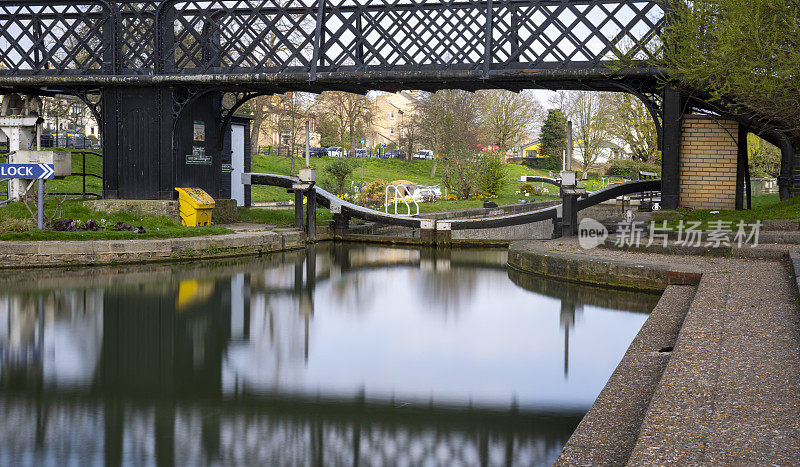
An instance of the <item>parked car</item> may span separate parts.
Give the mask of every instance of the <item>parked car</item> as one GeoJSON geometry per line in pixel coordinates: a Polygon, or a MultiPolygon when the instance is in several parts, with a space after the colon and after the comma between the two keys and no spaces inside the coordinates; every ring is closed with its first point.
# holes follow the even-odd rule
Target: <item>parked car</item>
{"type": "Polygon", "coordinates": [[[330,157],[344,157],[344,152],[345,154],[344,148],[340,147],[330,147],[328,148],[327,149],[327,155],[330,157]]]}
{"type": "Polygon", "coordinates": [[[386,151],[386,157],[388,158],[392,158],[405,159],[407,155],[407,153],[403,150],[393,149],[386,151]]]}
{"type": "Polygon", "coordinates": [[[44,147],[55,147],[55,138],[53,134],[43,132],[41,135],[41,146],[44,147]]]}
{"type": "Polygon", "coordinates": [[[415,159],[430,160],[434,159],[434,155],[433,151],[429,150],[420,150],[412,156],[415,159]]]}
{"type": "Polygon", "coordinates": [[[320,147],[310,147],[309,149],[309,153],[310,157],[324,157],[328,155],[328,151],[326,148],[320,147]]]}
{"type": "Polygon", "coordinates": [[[352,152],[354,157],[363,158],[369,157],[369,152],[365,149],[356,149],[352,152]]]}
{"type": "Polygon", "coordinates": [[[66,130],[60,130],[51,135],[55,140],[47,142],[54,143],[53,146],[62,148],[85,149],[92,149],[99,146],[97,143],[93,142],[90,138],[83,134],[77,132],[66,130]]]}

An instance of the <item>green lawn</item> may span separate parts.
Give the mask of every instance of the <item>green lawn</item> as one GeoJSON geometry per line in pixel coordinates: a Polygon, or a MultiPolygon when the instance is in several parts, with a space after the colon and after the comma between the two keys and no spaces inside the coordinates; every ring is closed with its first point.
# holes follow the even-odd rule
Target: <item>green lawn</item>
{"type": "MultiPolygon", "coordinates": [[[[82,177],[76,176],[72,176],[64,179],[47,181],[46,186],[47,193],[60,192],[83,192],[82,177]]],[[[86,154],[86,173],[92,173],[102,176],[102,158],[93,154],[86,154]]],[[[102,194],[102,180],[94,177],[86,177],[86,191],[95,193],[102,194]]],[[[77,153],[72,155],[72,173],[83,173],[83,156],[77,153]]],[[[101,152],[98,150],[93,150],[93,152],[101,152]]]]}
{"type": "MultiPolygon", "coordinates": [[[[294,223],[294,209],[274,209],[252,208],[239,208],[238,213],[239,221],[244,222],[267,224],[273,224],[282,227],[291,227],[294,223]]],[[[333,218],[332,214],[327,209],[317,209],[317,225],[327,225],[333,218]]]]}
{"type": "MultiPolygon", "coordinates": [[[[77,200],[68,200],[63,204],[61,218],[74,219],[82,221],[106,219],[106,225],[110,226],[120,222],[125,222],[136,227],[144,227],[146,232],[142,234],[124,231],[103,230],[95,232],[62,232],[47,230],[39,231],[35,229],[35,223],[23,203],[16,202],[0,207],[0,240],[88,240],[111,239],[134,239],[184,237],[230,233],[229,229],[219,226],[197,227],[185,227],[167,216],[151,216],[127,213],[105,213],[90,210],[77,200]],[[27,226],[28,231],[23,231],[25,226],[23,220],[30,220],[27,226]]],[[[56,204],[55,199],[47,199],[45,205],[46,214],[52,214],[56,204]]]]}
{"type": "Polygon", "coordinates": [[[795,197],[785,201],[781,202],[777,194],[753,195],[752,209],[739,211],[733,210],[721,210],[716,214],[712,214],[710,210],[697,210],[679,209],[675,211],[662,211],[653,213],[652,220],[659,222],[667,219],[669,227],[676,228],[681,220],[685,222],[691,222],[700,221],[702,229],[708,229],[710,222],[718,221],[729,222],[736,224],[740,221],[750,224],[758,220],[787,219],[800,219],[800,197],[795,197]]]}

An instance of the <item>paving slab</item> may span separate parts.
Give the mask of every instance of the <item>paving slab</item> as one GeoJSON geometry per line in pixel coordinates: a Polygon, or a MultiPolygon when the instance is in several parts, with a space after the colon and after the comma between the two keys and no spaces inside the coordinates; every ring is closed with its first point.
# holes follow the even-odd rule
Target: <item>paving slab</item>
{"type": "MultiPolygon", "coordinates": [[[[675,344],[673,352],[656,387],[639,430],[639,435],[628,460],[631,465],[677,464],[682,465],[793,465],[800,462],[800,307],[798,303],[798,284],[788,259],[775,260],[654,254],[606,249],[581,250],[575,240],[561,239],[547,242],[547,247],[595,258],[605,257],[651,264],[667,261],[696,265],[703,273],[675,344]]],[[[617,464],[610,458],[585,463],[617,464]]],[[[788,250],[775,247],[787,259],[788,250]]]]}

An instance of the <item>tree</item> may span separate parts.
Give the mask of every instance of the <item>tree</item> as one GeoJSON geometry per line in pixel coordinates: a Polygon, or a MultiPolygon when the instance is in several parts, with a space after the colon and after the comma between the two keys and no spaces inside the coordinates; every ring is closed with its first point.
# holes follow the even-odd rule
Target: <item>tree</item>
{"type": "Polygon", "coordinates": [[[488,142],[499,147],[501,154],[521,143],[532,130],[535,123],[540,118],[543,111],[541,106],[536,98],[526,93],[516,93],[504,90],[482,91],[479,95],[479,119],[488,142]]]}
{"type": "MultiPolygon", "coordinates": [[[[477,107],[477,97],[472,93],[461,90],[443,90],[432,94],[427,94],[422,96],[419,103],[419,118],[422,130],[421,139],[432,149],[441,155],[447,155],[458,149],[465,149],[477,143],[477,124],[478,120],[477,107]]],[[[430,177],[434,177],[437,167],[437,161],[435,158],[430,177]]]]}
{"type": "Polygon", "coordinates": [[[625,93],[615,93],[606,95],[609,115],[608,126],[608,132],[611,137],[623,143],[630,149],[635,159],[651,164],[656,163],[659,155],[656,127],[651,115],[646,108],[635,96],[625,93]]]}
{"type": "Polygon", "coordinates": [[[291,166],[290,173],[294,173],[294,158],[300,132],[300,125],[303,120],[308,117],[308,102],[300,93],[294,92],[289,92],[278,96],[277,119],[277,129],[282,139],[284,135],[288,135],[289,139],[289,151],[291,159],[291,166]]]}
{"type": "Polygon", "coordinates": [[[245,103],[242,107],[242,111],[246,112],[253,116],[250,127],[251,131],[251,154],[257,154],[260,150],[259,146],[260,138],[264,130],[264,124],[270,120],[272,114],[276,113],[277,107],[277,99],[273,96],[258,96],[245,103]]]}
{"type": "Polygon", "coordinates": [[[459,199],[468,199],[476,194],[481,188],[482,183],[481,170],[483,164],[480,163],[479,157],[471,153],[464,149],[460,149],[445,153],[441,156],[443,165],[442,176],[442,182],[452,195],[456,196],[459,199]]]}
{"type": "Polygon", "coordinates": [[[566,129],[567,121],[563,112],[559,109],[549,109],[547,117],[540,132],[541,150],[540,156],[547,158],[543,167],[549,170],[561,170],[563,153],[566,149],[566,143],[567,133],[566,129]]]}
{"type": "Polygon", "coordinates": [[[712,97],[722,104],[733,102],[796,138],[800,138],[800,47],[800,17],[796,0],[696,0],[692,2],[676,2],[673,19],[663,32],[666,51],[651,63],[668,71],[669,75],[690,90],[710,91],[712,97]]]}
{"type": "Polygon", "coordinates": [[[779,149],[775,146],[765,141],[759,137],[753,134],[748,134],[748,150],[750,172],[752,177],[774,177],[778,176],[780,170],[781,154],[779,149]]]}
{"type": "Polygon", "coordinates": [[[343,195],[347,192],[346,185],[347,178],[353,173],[355,167],[353,161],[341,158],[342,159],[335,159],[328,164],[323,169],[323,171],[332,178],[333,188],[334,193],[338,195],[343,195]]]}
{"type": "MultiPolygon", "coordinates": [[[[353,149],[357,148],[356,142],[359,138],[364,136],[372,118],[371,103],[367,97],[363,95],[337,91],[330,91],[320,94],[317,98],[316,106],[319,112],[320,128],[335,132],[335,136],[341,145],[353,149]]],[[[329,133],[324,135],[331,137],[329,133]]]]}
{"type": "Polygon", "coordinates": [[[579,147],[584,171],[588,171],[598,158],[603,144],[609,140],[609,109],[608,100],[602,93],[591,91],[572,91],[569,97],[569,117],[572,121],[574,126],[573,143],[579,147]]]}
{"type": "Polygon", "coordinates": [[[55,97],[46,97],[42,99],[42,110],[43,114],[54,119],[55,129],[56,131],[60,130],[63,125],[70,129],[79,129],[83,124],[82,117],[86,106],[76,98],[72,96],[57,96],[55,97]]]}
{"type": "Polygon", "coordinates": [[[414,151],[421,139],[422,130],[420,123],[418,111],[415,109],[411,112],[406,112],[401,115],[401,121],[398,128],[399,134],[398,142],[400,147],[406,151],[407,159],[410,161],[414,151]]]}

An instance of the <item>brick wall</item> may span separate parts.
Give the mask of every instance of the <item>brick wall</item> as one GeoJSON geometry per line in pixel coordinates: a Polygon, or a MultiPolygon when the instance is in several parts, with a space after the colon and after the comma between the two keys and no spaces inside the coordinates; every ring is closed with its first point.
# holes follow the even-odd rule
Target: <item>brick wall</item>
{"type": "Polygon", "coordinates": [[[680,206],[695,209],[735,209],[735,197],[737,154],[738,124],[734,121],[696,115],[684,115],[682,123],[682,138],[680,158],[680,206]]]}

